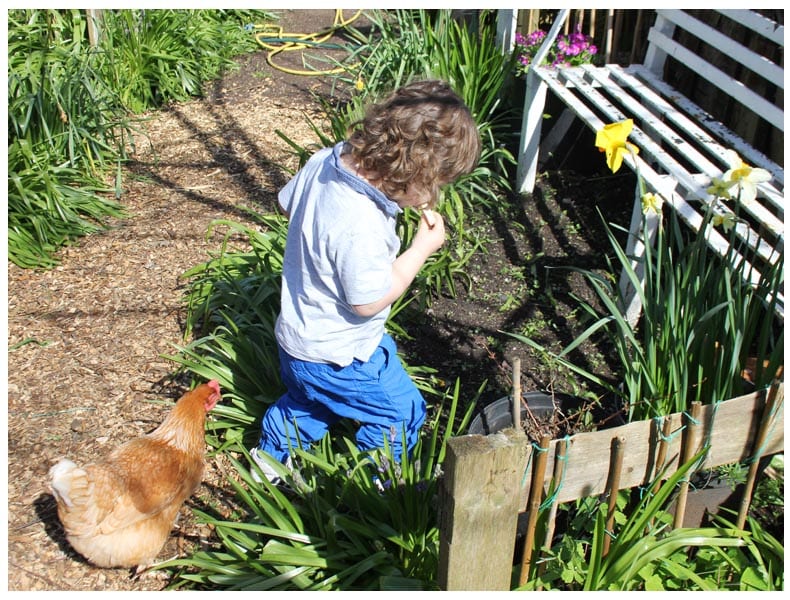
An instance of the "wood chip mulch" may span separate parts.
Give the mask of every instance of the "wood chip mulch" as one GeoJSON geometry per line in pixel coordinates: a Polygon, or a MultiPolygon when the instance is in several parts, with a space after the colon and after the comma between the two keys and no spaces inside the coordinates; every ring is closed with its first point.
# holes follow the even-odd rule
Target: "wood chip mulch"
{"type": "MultiPolygon", "coordinates": [[[[60,252],[61,265],[47,271],[24,270],[8,263],[8,590],[160,590],[167,584],[165,573],[153,572],[134,579],[127,569],[95,569],[75,553],[65,541],[47,483],[48,468],[63,456],[86,464],[107,455],[115,446],[155,428],[188,383],[173,379],[176,365],[163,357],[184,342],[184,271],[207,260],[221,246],[222,230],[206,237],[209,224],[219,218],[250,224],[243,208],[266,212],[273,208],[276,194],[298,163],[286,144],[274,132],[277,128],[302,145],[317,141],[305,117],[321,122],[318,106],[309,96],[310,78],[284,78],[265,64],[261,53],[242,60],[242,69],[220,80],[204,100],[175,105],[149,116],[142,126],[147,135],[138,137],[134,164],[127,170],[122,201],[130,216],[113,223],[112,229],[87,237],[60,252]]],[[[209,538],[210,533],[194,522],[188,502],[160,559],[173,558],[209,538]]],[[[210,460],[200,497],[222,485],[227,467],[210,460]]],[[[318,28],[331,23],[333,11],[307,11],[318,28]]],[[[293,18],[301,11],[284,11],[293,18]]]]}

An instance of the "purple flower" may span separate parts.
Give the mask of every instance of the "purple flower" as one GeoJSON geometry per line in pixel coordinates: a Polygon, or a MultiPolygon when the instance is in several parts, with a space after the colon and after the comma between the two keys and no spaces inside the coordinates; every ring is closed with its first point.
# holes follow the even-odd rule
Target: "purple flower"
{"type": "MultiPolygon", "coordinates": [[[[591,37],[581,33],[581,27],[577,26],[574,32],[567,35],[559,35],[543,63],[554,67],[561,66],[576,66],[592,62],[592,56],[597,53],[597,49],[592,43],[591,37]]],[[[516,69],[518,74],[526,73],[536,54],[540,45],[544,42],[547,35],[545,31],[538,29],[525,36],[518,31],[515,35],[516,50],[518,54],[518,65],[516,69]]]]}
{"type": "Polygon", "coordinates": [[[527,45],[532,46],[539,45],[544,40],[547,35],[545,31],[539,29],[534,31],[530,33],[527,39],[527,45]]]}

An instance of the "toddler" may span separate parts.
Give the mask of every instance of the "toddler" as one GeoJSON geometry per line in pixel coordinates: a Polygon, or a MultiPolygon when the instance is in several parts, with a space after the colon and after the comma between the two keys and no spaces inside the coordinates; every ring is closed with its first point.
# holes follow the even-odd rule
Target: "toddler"
{"type": "Polygon", "coordinates": [[[264,452],[290,467],[289,448],[320,440],[335,421],[345,418],[357,421],[356,445],[363,450],[382,448],[386,437],[396,460],[400,459],[404,439],[409,452],[416,444],[426,411],[424,399],[400,363],[394,341],[384,330],[391,304],[405,292],[428,257],[445,243],[444,219],[434,210],[440,187],[471,171],[479,161],[480,141],[475,121],[462,100],[444,81],[428,80],[407,84],[380,103],[370,106],[361,120],[349,127],[348,140],[318,151],[279,193],[278,200],[289,221],[282,276],[281,310],[275,328],[285,393],[268,409],[262,420],[260,441],[250,454],[271,482],[279,478],[260,456],[264,452]],[[407,205],[423,211],[410,248],[399,254],[400,242],[396,232],[396,218],[407,205]]]}

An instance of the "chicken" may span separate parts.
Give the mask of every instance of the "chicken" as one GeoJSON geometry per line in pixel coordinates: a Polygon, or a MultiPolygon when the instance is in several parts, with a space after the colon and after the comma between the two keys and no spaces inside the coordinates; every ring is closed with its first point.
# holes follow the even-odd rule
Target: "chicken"
{"type": "Polygon", "coordinates": [[[115,449],[105,461],[82,467],[65,458],[50,468],[50,487],[57,502],[58,514],[72,548],[98,567],[144,567],[150,565],[164,546],[181,506],[200,484],[204,468],[205,438],[204,430],[206,415],[221,398],[219,384],[212,380],[183,395],[160,426],[149,434],[132,440],[115,449]]]}

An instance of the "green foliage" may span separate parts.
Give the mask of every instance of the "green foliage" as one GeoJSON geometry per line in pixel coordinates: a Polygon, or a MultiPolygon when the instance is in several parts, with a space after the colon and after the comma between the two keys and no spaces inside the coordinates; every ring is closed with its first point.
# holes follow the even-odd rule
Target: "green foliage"
{"type": "Polygon", "coordinates": [[[202,94],[203,83],[214,79],[226,69],[235,67],[232,57],[258,49],[255,39],[243,26],[253,26],[255,21],[272,18],[262,11],[242,10],[179,10],[169,9],[157,10],[136,9],[132,10],[106,11],[101,26],[103,35],[101,47],[108,59],[107,78],[118,91],[127,107],[135,113],[159,107],[170,101],[182,101],[202,94]]]}
{"type": "MultiPolygon", "coordinates": [[[[743,534],[745,544],[741,546],[721,547],[712,546],[700,548],[690,566],[696,575],[711,583],[714,589],[722,589],[744,591],[784,591],[784,549],[783,544],[763,528],[758,520],[748,516],[747,521],[748,531],[743,534]]],[[[733,530],[736,525],[719,515],[715,520],[722,528],[733,530]]]]}
{"type": "Polygon", "coordinates": [[[8,198],[9,258],[17,265],[28,268],[54,266],[57,262],[53,255],[57,248],[103,226],[109,217],[123,216],[120,205],[105,195],[110,191],[102,176],[123,157],[124,146],[132,127],[118,95],[102,78],[103,59],[89,49],[86,42],[84,17],[80,11],[11,10],[8,14],[9,29],[8,36],[8,198]]]}
{"type": "Polygon", "coordinates": [[[104,226],[108,217],[120,217],[125,214],[120,205],[104,195],[108,191],[100,181],[75,169],[50,162],[44,153],[30,159],[15,141],[9,148],[8,233],[8,254],[11,261],[22,268],[52,267],[59,263],[53,254],[61,247],[73,241],[79,236],[96,231],[104,226]]]}
{"type": "MultiPolygon", "coordinates": [[[[749,257],[750,251],[739,243],[734,231],[730,232],[729,255],[723,259],[709,249],[702,235],[690,236],[682,228],[675,211],[671,211],[664,222],[659,222],[656,244],[647,244],[644,259],[639,262],[644,270],[644,289],[628,256],[610,227],[604,226],[615,257],[606,274],[580,269],[568,268],[584,275],[604,309],[600,312],[584,298],[574,298],[593,322],[572,343],[553,357],[579,375],[615,394],[624,394],[632,422],[684,411],[694,400],[705,404],[730,398],[742,392],[742,372],[749,356],[758,356],[759,372],[754,380],[758,387],[766,386],[783,361],[784,331],[772,318],[777,297],[783,286],[783,255],[774,266],[765,268],[757,286],[743,284],[743,270],[750,267],[743,261],[735,268],[730,260],[736,250],[749,257]],[[622,390],[576,365],[567,357],[582,344],[603,333],[616,351],[623,378],[622,390]],[[643,307],[641,320],[633,326],[627,319],[623,291],[614,278],[621,270],[638,294],[643,307]],[[763,369],[762,360],[768,360],[769,366],[763,369]]],[[[510,335],[541,351],[547,351],[532,339],[516,334],[510,335]]],[[[707,227],[713,215],[707,211],[701,229],[707,227]]]]}
{"type": "Polygon", "coordinates": [[[65,164],[88,174],[101,174],[101,167],[122,157],[129,130],[128,115],[116,91],[102,77],[107,61],[87,44],[85,18],[81,11],[23,11],[9,11],[9,132],[9,141],[19,145],[19,152],[32,163],[41,155],[55,165],[65,164]]]}
{"type": "Polygon", "coordinates": [[[633,507],[627,502],[628,494],[622,491],[618,497],[614,531],[606,530],[607,505],[592,498],[582,500],[576,517],[557,542],[538,559],[532,559],[533,571],[525,590],[545,589],[617,591],[660,590],[664,591],[742,589],[783,589],[783,546],[753,519],[749,519],[749,531],[737,529],[734,525],[721,518],[711,527],[671,529],[672,515],[667,511],[677,487],[708,449],[704,449],[652,492],[646,491],[633,507]],[[604,552],[604,539],[609,541],[608,551],[604,552]]]}
{"type": "MultiPolygon", "coordinates": [[[[439,410],[433,422],[424,428],[430,435],[421,439],[414,450],[413,459],[405,457],[399,465],[393,461],[389,447],[381,453],[360,452],[348,437],[328,435],[309,451],[294,448],[296,470],[288,473],[280,463],[271,463],[285,478],[289,488],[279,489],[268,482],[256,483],[248,470],[249,458],[242,446],[232,446],[229,456],[238,473],[227,478],[235,493],[236,519],[227,519],[216,510],[196,511],[198,518],[215,530],[221,542],[211,549],[201,550],[189,558],[170,561],[157,567],[177,570],[173,587],[238,590],[320,590],[435,589],[439,549],[437,507],[438,481],[436,476],[445,453],[447,440],[454,434],[454,424],[460,386],[456,383],[455,390],[442,396],[452,403],[448,411],[439,410]],[[383,492],[376,487],[375,477],[382,483],[383,492]],[[240,455],[246,456],[243,462],[235,458],[240,455]]],[[[459,430],[465,428],[471,416],[470,408],[460,421],[459,430]]]]}
{"type": "Polygon", "coordinates": [[[99,46],[89,45],[85,11],[73,9],[61,10],[17,9],[8,11],[8,173],[9,258],[22,268],[51,267],[58,263],[54,253],[61,246],[107,225],[109,217],[121,217],[124,213],[116,201],[121,192],[121,165],[132,142],[134,120],[130,113],[155,108],[168,101],[200,94],[203,81],[216,77],[234,55],[258,48],[253,37],[241,26],[266,17],[263,11],[169,10],[105,10],[100,25],[99,46]],[[106,184],[110,176],[115,178],[114,187],[106,184]],[[114,191],[115,200],[106,195],[114,191]]]}
{"type": "Polygon", "coordinates": [[[178,354],[166,357],[200,378],[217,380],[222,388],[224,401],[211,412],[217,418],[208,423],[209,443],[216,447],[244,439],[244,435],[254,435],[250,425],[259,420],[268,405],[282,393],[277,346],[274,336],[274,326],[280,303],[280,283],[287,223],[283,217],[276,215],[254,215],[259,219],[264,231],[227,221],[215,221],[210,226],[208,234],[221,227],[227,230],[223,243],[218,254],[205,263],[195,266],[184,274],[188,280],[186,337],[198,331],[203,335],[178,350],[178,354]],[[238,249],[230,242],[242,236],[250,249],[238,249]]]}

